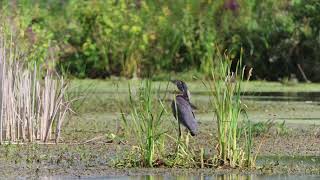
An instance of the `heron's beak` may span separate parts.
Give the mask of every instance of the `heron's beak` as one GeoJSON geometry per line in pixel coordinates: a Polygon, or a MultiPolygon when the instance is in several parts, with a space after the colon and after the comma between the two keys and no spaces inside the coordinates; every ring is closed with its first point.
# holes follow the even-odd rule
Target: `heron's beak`
{"type": "Polygon", "coordinates": [[[170,80],[170,82],[176,85],[176,80],[170,80]]]}

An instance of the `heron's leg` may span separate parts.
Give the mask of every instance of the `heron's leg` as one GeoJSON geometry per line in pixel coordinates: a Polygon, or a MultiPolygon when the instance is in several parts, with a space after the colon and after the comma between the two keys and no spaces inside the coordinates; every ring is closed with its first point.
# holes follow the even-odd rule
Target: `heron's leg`
{"type": "Polygon", "coordinates": [[[179,120],[178,123],[178,140],[176,153],[177,151],[177,154],[180,150],[181,136],[181,126],[179,120]]]}
{"type": "Polygon", "coordinates": [[[189,132],[187,132],[185,141],[186,145],[187,149],[188,148],[189,142],[189,132]]]}
{"type": "Polygon", "coordinates": [[[180,122],[178,122],[179,128],[179,139],[180,139],[182,134],[181,131],[181,127],[180,122]]]}

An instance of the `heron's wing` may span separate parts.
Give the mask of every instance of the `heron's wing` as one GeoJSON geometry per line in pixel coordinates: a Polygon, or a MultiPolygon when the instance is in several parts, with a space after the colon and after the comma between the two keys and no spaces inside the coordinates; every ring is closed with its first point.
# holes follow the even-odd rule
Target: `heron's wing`
{"type": "MultiPolygon", "coordinates": [[[[195,134],[197,130],[197,123],[196,119],[189,102],[182,97],[178,97],[180,96],[176,97],[176,104],[177,110],[173,109],[173,112],[177,113],[179,122],[181,123],[191,131],[191,133],[195,134]]],[[[175,104],[172,105],[174,105],[173,108],[175,108],[175,104]]]]}
{"type": "Polygon", "coordinates": [[[191,107],[191,111],[193,115],[193,116],[195,119],[195,115],[193,111],[195,109],[196,109],[198,108],[189,101],[189,103],[191,107]]]}
{"type": "Polygon", "coordinates": [[[195,120],[195,115],[193,111],[192,112],[194,118],[195,120]]]}

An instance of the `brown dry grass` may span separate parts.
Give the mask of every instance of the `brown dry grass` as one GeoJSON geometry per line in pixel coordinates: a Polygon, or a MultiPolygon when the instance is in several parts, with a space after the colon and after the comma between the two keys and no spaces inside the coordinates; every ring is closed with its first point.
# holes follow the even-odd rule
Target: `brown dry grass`
{"type": "Polygon", "coordinates": [[[44,75],[40,75],[41,70],[35,65],[32,67],[28,66],[25,59],[18,55],[18,51],[12,45],[11,41],[1,36],[0,39],[0,143],[7,141],[13,142],[22,141],[40,141],[45,142],[53,140],[57,142],[59,138],[61,129],[61,125],[70,107],[70,102],[66,100],[65,96],[66,94],[67,84],[63,78],[54,73],[47,71],[44,75]]]}

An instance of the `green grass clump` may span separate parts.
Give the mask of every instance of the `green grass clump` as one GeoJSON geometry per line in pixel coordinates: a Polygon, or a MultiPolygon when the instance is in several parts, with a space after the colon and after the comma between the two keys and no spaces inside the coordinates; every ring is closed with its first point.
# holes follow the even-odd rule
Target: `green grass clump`
{"type": "Polygon", "coordinates": [[[217,137],[218,141],[216,163],[219,166],[224,166],[237,167],[250,166],[253,164],[251,154],[251,150],[253,142],[251,131],[240,131],[239,124],[243,119],[242,112],[243,112],[241,98],[241,88],[244,77],[244,70],[241,69],[241,58],[238,62],[235,72],[231,71],[232,60],[227,54],[221,55],[218,54],[218,57],[215,65],[212,71],[212,81],[209,82],[209,86],[211,93],[211,103],[213,104],[217,122],[218,131],[217,137]],[[239,144],[241,132],[245,132],[245,141],[242,147],[239,144]]]}
{"type": "Polygon", "coordinates": [[[124,126],[126,132],[129,137],[137,147],[135,149],[139,155],[139,159],[142,166],[153,167],[154,163],[156,159],[160,159],[160,151],[162,150],[163,138],[165,132],[162,124],[163,122],[165,110],[162,104],[161,100],[159,100],[154,92],[153,87],[151,81],[142,81],[139,88],[135,93],[131,88],[129,84],[129,101],[128,106],[130,107],[130,111],[129,116],[126,116],[122,109],[121,109],[124,126]]]}

